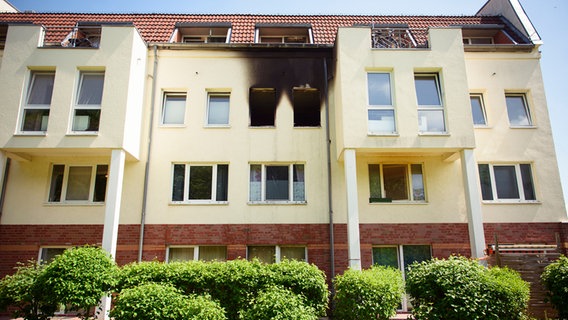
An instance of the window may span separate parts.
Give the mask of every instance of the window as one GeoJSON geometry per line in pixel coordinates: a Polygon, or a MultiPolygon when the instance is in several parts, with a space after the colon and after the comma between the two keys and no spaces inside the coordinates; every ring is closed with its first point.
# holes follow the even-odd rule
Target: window
{"type": "Polygon", "coordinates": [[[394,118],[394,109],[392,101],[391,82],[389,73],[368,73],[367,76],[369,105],[368,112],[368,129],[369,133],[396,133],[396,128],[394,118]]]}
{"type": "Polygon", "coordinates": [[[179,125],[184,124],[185,112],[186,98],[186,94],[165,93],[164,98],[162,116],[162,124],[167,125],[179,125]]]}
{"type": "Polygon", "coordinates": [[[40,248],[38,261],[41,263],[48,263],[52,261],[55,257],[62,254],[67,248],[68,247],[44,247],[40,248]]]}
{"type": "Polygon", "coordinates": [[[369,164],[370,202],[415,201],[425,201],[425,194],[422,164],[369,164]]]}
{"type": "Polygon", "coordinates": [[[227,126],[229,123],[230,99],[230,95],[227,93],[209,93],[208,98],[207,124],[211,126],[227,126]]]}
{"type": "Polygon", "coordinates": [[[442,103],[441,92],[438,74],[415,74],[415,84],[418,106],[418,111],[419,131],[423,133],[442,133],[446,131],[444,115],[444,109],[442,103]]]}
{"type": "Polygon", "coordinates": [[[488,201],[512,202],[525,201],[536,201],[536,196],[532,174],[532,169],[530,164],[478,164],[482,195],[482,199],[488,201]]]}
{"type": "Polygon", "coordinates": [[[524,94],[506,94],[506,99],[507,111],[510,125],[513,126],[523,127],[524,126],[532,126],[530,111],[527,104],[526,97],[524,94]]]}
{"type": "Polygon", "coordinates": [[[304,165],[300,164],[284,165],[278,165],[250,164],[250,202],[295,202],[300,203],[305,201],[304,165]]]}
{"type": "Polygon", "coordinates": [[[176,29],[172,37],[171,42],[196,43],[202,44],[215,43],[229,43],[231,32],[231,23],[225,22],[205,22],[201,23],[176,23],[176,29]]]}
{"type": "Polygon", "coordinates": [[[483,101],[483,96],[480,94],[472,94],[473,95],[470,95],[471,109],[472,107],[473,124],[476,126],[485,126],[487,125],[485,109],[483,101]]]}
{"type": "Polygon", "coordinates": [[[52,168],[51,182],[50,186],[48,202],[104,202],[105,198],[108,170],[108,165],[71,165],[55,164],[52,168]]]}
{"type": "Polygon", "coordinates": [[[250,260],[257,259],[262,262],[267,263],[278,263],[283,260],[286,259],[290,260],[307,261],[307,256],[306,247],[302,246],[247,246],[247,259],[250,260]]]}
{"type": "Polygon", "coordinates": [[[227,246],[170,246],[167,250],[167,262],[186,261],[200,260],[201,261],[226,261],[227,255],[227,246]]]}
{"type": "Polygon", "coordinates": [[[251,88],[249,96],[250,120],[250,125],[254,127],[257,126],[275,126],[276,100],[276,92],[274,88],[251,88]]]}
{"type": "Polygon", "coordinates": [[[45,132],[47,129],[54,82],[55,72],[32,72],[25,105],[23,109],[23,119],[21,127],[21,131],[26,132],[45,132]]]}
{"type": "Polygon", "coordinates": [[[104,73],[100,72],[81,72],[78,90],[72,129],[76,131],[95,132],[99,130],[99,125],[101,110],[101,104],[103,91],[104,73]]]}
{"type": "Polygon", "coordinates": [[[271,24],[256,24],[255,43],[285,43],[300,44],[313,43],[313,39],[311,25],[307,24],[293,24],[289,25],[271,24]]]}
{"type": "Polygon", "coordinates": [[[491,37],[464,37],[463,40],[463,44],[470,45],[490,45],[494,43],[493,38],[491,37]]]}
{"type": "Polygon", "coordinates": [[[316,127],[320,126],[321,115],[320,108],[320,98],[319,89],[311,88],[307,87],[295,88],[293,89],[294,127],[316,127]]]}
{"type": "Polygon", "coordinates": [[[173,164],[173,175],[172,202],[199,203],[203,203],[226,202],[228,198],[228,164],[200,165],[202,164],[173,164]]]}
{"type": "Polygon", "coordinates": [[[373,247],[373,264],[378,265],[396,268],[402,271],[406,271],[409,265],[415,262],[420,262],[432,259],[431,249],[430,245],[401,245],[399,246],[379,246],[373,247]]]}

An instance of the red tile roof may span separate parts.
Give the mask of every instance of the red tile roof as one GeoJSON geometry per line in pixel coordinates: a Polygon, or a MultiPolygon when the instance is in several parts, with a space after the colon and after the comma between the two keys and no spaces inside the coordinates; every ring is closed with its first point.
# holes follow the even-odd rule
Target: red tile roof
{"type": "Polygon", "coordinates": [[[517,42],[522,43],[526,41],[519,36],[505,19],[499,16],[396,16],[364,15],[259,15],[237,14],[97,14],[75,13],[0,13],[0,22],[6,23],[13,22],[29,22],[43,25],[47,27],[73,27],[78,21],[109,22],[132,22],[146,42],[168,42],[178,22],[232,22],[232,28],[231,43],[254,43],[254,32],[256,23],[291,24],[311,24],[315,44],[334,44],[338,27],[359,24],[408,24],[411,29],[425,29],[431,27],[443,27],[452,25],[477,24],[498,24],[505,25],[508,32],[517,42]]]}

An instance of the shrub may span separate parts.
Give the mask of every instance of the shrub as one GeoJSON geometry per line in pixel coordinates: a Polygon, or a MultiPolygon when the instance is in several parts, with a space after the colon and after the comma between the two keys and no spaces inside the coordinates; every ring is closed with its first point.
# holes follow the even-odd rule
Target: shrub
{"type": "Polygon", "coordinates": [[[561,256],[558,260],[547,266],[541,276],[542,281],[548,292],[549,298],[554,307],[557,309],[560,319],[568,319],[568,258],[565,256],[561,256]]]}
{"type": "Polygon", "coordinates": [[[287,320],[291,319],[298,320],[317,320],[318,318],[316,311],[313,307],[307,305],[303,296],[297,294],[288,289],[278,286],[270,286],[259,293],[257,297],[250,301],[249,308],[240,312],[240,319],[247,320],[287,320]]]}
{"type": "Polygon", "coordinates": [[[117,298],[113,309],[109,315],[116,320],[144,320],[148,319],[175,320],[181,319],[190,320],[219,320],[226,319],[223,309],[215,302],[208,297],[202,296],[185,296],[182,292],[170,285],[150,282],[139,286],[123,290],[117,298]]]}
{"type": "Polygon", "coordinates": [[[336,292],[334,299],[335,303],[335,310],[334,315],[339,319],[353,320],[358,319],[388,319],[396,313],[396,309],[401,301],[404,287],[402,276],[400,271],[393,268],[378,266],[374,266],[370,269],[361,271],[353,270],[348,270],[342,275],[336,276],[334,280],[334,284],[336,292]]]}
{"type": "Polygon", "coordinates": [[[117,274],[117,282],[115,288],[115,290],[119,292],[125,289],[133,288],[146,283],[151,282],[167,284],[173,284],[174,278],[169,272],[172,268],[171,264],[165,264],[161,262],[154,261],[150,262],[131,263],[121,267],[117,274]]]}
{"type": "Polygon", "coordinates": [[[518,274],[511,270],[498,268],[491,270],[480,265],[474,260],[467,259],[463,257],[451,257],[446,260],[435,259],[411,265],[407,273],[406,286],[407,292],[412,296],[413,314],[417,319],[515,319],[524,319],[529,296],[528,284],[522,280],[518,274]]]}

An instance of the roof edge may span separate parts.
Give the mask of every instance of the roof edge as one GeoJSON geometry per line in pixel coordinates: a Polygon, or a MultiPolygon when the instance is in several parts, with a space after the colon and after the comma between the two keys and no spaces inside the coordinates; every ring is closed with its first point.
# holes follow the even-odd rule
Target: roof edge
{"type": "Polygon", "coordinates": [[[490,16],[501,15],[504,17],[516,28],[534,44],[542,44],[542,40],[536,29],[521,4],[519,0],[488,0],[476,14],[476,16],[490,16]]]}

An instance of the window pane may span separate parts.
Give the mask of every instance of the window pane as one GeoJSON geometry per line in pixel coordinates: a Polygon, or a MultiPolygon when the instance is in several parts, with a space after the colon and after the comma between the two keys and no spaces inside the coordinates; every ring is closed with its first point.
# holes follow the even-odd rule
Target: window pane
{"type": "Polygon", "coordinates": [[[50,105],[52,97],[53,88],[54,80],[54,74],[34,74],[32,78],[32,83],[30,87],[27,103],[29,105],[50,105]]]}
{"type": "Polygon", "coordinates": [[[95,186],[93,200],[95,202],[104,202],[105,200],[106,189],[108,172],[108,165],[98,165],[95,180],[95,186]]]}
{"type": "Polygon", "coordinates": [[[391,267],[398,269],[399,268],[398,257],[398,247],[373,247],[373,264],[384,266],[391,267]]]}
{"type": "Polygon", "coordinates": [[[383,165],[383,172],[385,195],[393,200],[409,200],[408,194],[407,177],[407,165],[383,165]]]}
{"type": "Polygon", "coordinates": [[[390,73],[368,73],[368,89],[369,105],[392,105],[391,92],[390,77],[390,73]]]}
{"type": "Polygon", "coordinates": [[[66,196],[65,200],[89,200],[89,192],[90,188],[91,180],[92,167],[88,166],[76,166],[74,167],[69,167],[67,186],[66,196]]]}
{"type": "Polygon", "coordinates": [[[200,246],[199,249],[199,260],[204,261],[224,261],[226,260],[227,252],[227,247],[225,246],[200,246]]]}
{"type": "Polygon", "coordinates": [[[276,254],[274,246],[249,246],[248,249],[248,260],[258,259],[260,261],[266,263],[274,263],[275,261],[275,254],[276,254]]]}
{"type": "Polygon", "coordinates": [[[260,201],[261,199],[261,185],[262,187],[261,180],[261,165],[251,165],[250,168],[250,191],[249,189],[250,195],[250,201],[260,201]]]}
{"type": "Polygon", "coordinates": [[[189,200],[210,200],[212,193],[212,166],[190,166],[189,191],[189,200]]]}
{"type": "Polygon", "coordinates": [[[418,164],[412,164],[411,167],[412,178],[413,200],[417,201],[421,200],[425,200],[424,184],[423,181],[422,165],[418,164]]]}
{"type": "Polygon", "coordinates": [[[423,106],[441,106],[441,102],[440,95],[437,82],[437,77],[432,75],[433,76],[415,76],[415,85],[417,97],[418,105],[423,106]]]}
{"type": "Polygon", "coordinates": [[[369,109],[368,112],[368,128],[369,132],[373,133],[382,132],[392,133],[396,131],[395,129],[394,114],[394,110],[385,110],[369,109]]]}
{"type": "Polygon", "coordinates": [[[208,124],[213,125],[224,125],[229,124],[229,111],[230,101],[229,96],[214,95],[210,95],[209,98],[208,123],[208,124]]]}
{"type": "Polygon", "coordinates": [[[192,247],[188,247],[186,248],[169,248],[169,253],[168,262],[183,261],[190,261],[194,259],[194,248],[192,247]]]}
{"type": "Polygon", "coordinates": [[[481,189],[482,193],[482,199],[485,200],[494,200],[493,195],[489,166],[488,164],[479,164],[478,167],[479,172],[481,189]]]}
{"type": "Polygon", "coordinates": [[[266,166],[266,200],[289,200],[289,166],[266,166]]]}
{"type": "Polygon", "coordinates": [[[304,175],[305,177],[304,170],[304,165],[293,165],[293,200],[296,201],[305,201],[305,188],[304,175]]]}
{"type": "Polygon", "coordinates": [[[509,119],[510,124],[514,126],[530,126],[531,122],[527,107],[525,103],[524,96],[518,95],[516,96],[506,96],[507,111],[509,119]]]}
{"type": "Polygon", "coordinates": [[[49,115],[49,109],[25,109],[24,112],[24,119],[22,127],[22,131],[46,131],[48,123],[49,115]]]}
{"type": "Polygon", "coordinates": [[[493,166],[494,173],[497,192],[497,197],[500,199],[519,199],[519,195],[518,186],[516,175],[516,171],[514,166],[493,166]]]}
{"type": "Polygon", "coordinates": [[[99,126],[100,116],[101,110],[95,109],[77,109],[75,111],[75,115],[73,123],[73,131],[99,131],[99,126]]]}
{"type": "Polygon", "coordinates": [[[49,198],[49,202],[57,202],[61,201],[61,197],[63,182],[65,165],[53,165],[53,168],[51,180],[49,198]]]}
{"type": "Polygon", "coordinates": [[[185,107],[186,101],[186,96],[166,96],[164,104],[163,117],[163,124],[183,124],[184,122],[185,107]]]}
{"type": "Polygon", "coordinates": [[[287,259],[290,260],[306,261],[306,251],[305,247],[282,247],[281,246],[280,251],[281,260],[287,259]]]}
{"type": "Polygon", "coordinates": [[[403,258],[406,271],[410,265],[415,262],[420,262],[432,259],[431,252],[431,247],[428,245],[403,245],[403,258]]]}
{"type": "Polygon", "coordinates": [[[103,88],[104,78],[104,74],[100,73],[95,74],[82,74],[81,85],[78,96],[77,105],[99,105],[101,104],[103,88]]]}
{"type": "Polygon", "coordinates": [[[473,96],[470,96],[471,105],[473,118],[473,123],[476,125],[486,125],[485,113],[483,107],[482,101],[482,97],[477,95],[473,96]]]}
{"type": "Polygon", "coordinates": [[[521,172],[523,188],[525,200],[536,200],[536,198],[532,176],[532,172],[530,164],[520,164],[520,168],[521,172]]]}
{"type": "Polygon", "coordinates": [[[370,196],[370,202],[373,202],[373,198],[374,199],[382,198],[381,186],[380,177],[380,165],[373,164],[369,164],[369,174],[370,196]]]}
{"type": "Polygon", "coordinates": [[[217,165],[217,176],[216,197],[216,201],[227,201],[228,197],[228,165],[217,165]]]}
{"type": "Polygon", "coordinates": [[[419,124],[419,132],[445,132],[444,114],[443,110],[418,110],[419,124]]]}
{"type": "Polygon", "coordinates": [[[40,260],[43,262],[49,263],[47,262],[49,262],[57,256],[62,254],[66,249],[67,248],[43,248],[41,249],[40,260]]]}
{"type": "Polygon", "coordinates": [[[173,177],[172,190],[172,201],[183,201],[184,199],[185,176],[185,165],[181,164],[175,164],[174,167],[173,177]]]}

